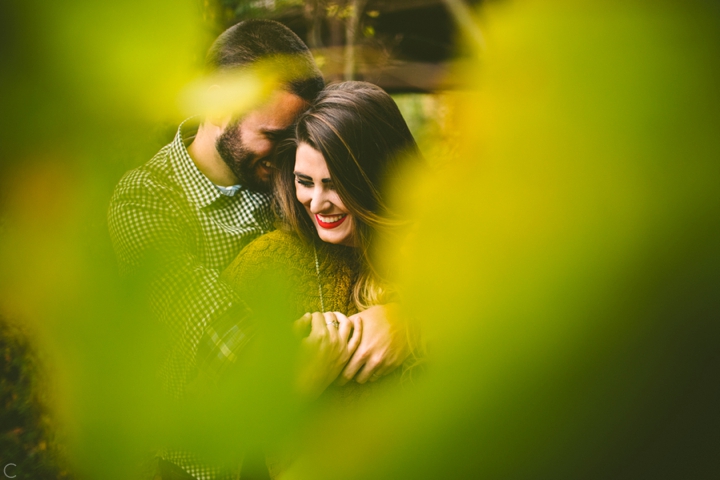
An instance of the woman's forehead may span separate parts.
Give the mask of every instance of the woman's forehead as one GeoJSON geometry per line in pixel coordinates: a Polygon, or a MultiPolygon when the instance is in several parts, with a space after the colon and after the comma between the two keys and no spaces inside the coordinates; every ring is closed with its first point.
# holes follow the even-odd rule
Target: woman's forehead
{"type": "Polygon", "coordinates": [[[296,150],[295,163],[295,171],[302,174],[317,178],[329,178],[330,175],[326,161],[321,152],[320,152],[309,145],[301,142],[296,150]]]}

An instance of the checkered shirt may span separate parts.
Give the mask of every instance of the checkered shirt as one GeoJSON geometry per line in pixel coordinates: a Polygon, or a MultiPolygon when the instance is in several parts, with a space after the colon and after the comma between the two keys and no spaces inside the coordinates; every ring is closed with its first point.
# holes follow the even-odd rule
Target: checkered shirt
{"type": "MultiPolygon", "coordinates": [[[[241,188],[232,196],[221,193],[211,181],[197,169],[186,148],[193,140],[197,130],[189,119],[181,125],[173,142],[162,149],[147,163],[125,174],[117,186],[111,201],[108,216],[110,235],[119,263],[121,274],[147,281],[150,306],[154,314],[170,331],[170,347],[159,374],[164,389],[177,398],[181,398],[188,383],[197,374],[197,356],[200,343],[210,340],[215,351],[208,353],[206,345],[201,355],[205,358],[232,358],[251,336],[252,326],[246,307],[233,297],[231,288],[219,280],[219,274],[252,239],[272,229],[273,220],[269,195],[241,188]],[[222,333],[220,340],[212,327],[218,321],[226,322],[232,311],[232,334],[222,333]],[[226,343],[231,344],[233,351],[229,350],[226,343]]],[[[219,478],[213,468],[201,467],[190,454],[163,455],[201,480],[219,478]]]]}

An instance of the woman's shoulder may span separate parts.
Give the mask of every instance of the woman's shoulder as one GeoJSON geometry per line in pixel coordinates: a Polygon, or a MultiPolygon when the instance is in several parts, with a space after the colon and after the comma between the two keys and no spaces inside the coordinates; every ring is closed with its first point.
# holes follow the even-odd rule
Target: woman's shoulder
{"type": "Polygon", "coordinates": [[[286,255],[289,254],[300,254],[306,252],[310,247],[297,234],[279,229],[265,234],[257,238],[250,243],[240,252],[239,257],[250,255],[258,255],[266,257],[272,257],[281,252],[286,255]]]}
{"type": "Polygon", "coordinates": [[[303,240],[293,233],[281,230],[276,230],[258,237],[246,246],[224,271],[222,275],[225,280],[232,282],[240,277],[245,279],[258,272],[295,263],[312,254],[312,250],[307,246],[303,240]]]}

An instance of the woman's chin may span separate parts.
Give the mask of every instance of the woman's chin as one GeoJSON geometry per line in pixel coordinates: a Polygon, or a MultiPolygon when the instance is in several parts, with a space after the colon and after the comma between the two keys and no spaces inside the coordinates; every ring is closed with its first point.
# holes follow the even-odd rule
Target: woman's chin
{"type": "Polygon", "coordinates": [[[319,237],[323,242],[331,244],[339,245],[352,246],[352,242],[348,235],[329,235],[324,232],[319,232],[319,237]]]}
{"type": "Polygon", "coordinates": [[[333,244],[341,244],[342,240],[332,236],[320,235],[320,238],[323,242],[333,244]]]}

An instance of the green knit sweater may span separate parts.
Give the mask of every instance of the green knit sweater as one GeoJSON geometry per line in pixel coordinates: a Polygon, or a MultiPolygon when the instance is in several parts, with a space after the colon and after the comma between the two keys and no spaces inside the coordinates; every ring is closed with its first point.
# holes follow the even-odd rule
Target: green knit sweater
{"type": "MultiPolygon", "coordinates": [[[[307,312],[322,311],[318,285],[322,288],[324,311],[337,311],[350,315],[357,313],[357,308],[352,299],[352,291],[359,272],[359,260],[353,248],[321,242],[316,243],[318,263],[320,275],[318,279],[313,246],[292,233],[276,230],[258,238],[246,246],[222,275],[223,279],[234,287],[237,293],[253,310],[261,311],[266,303],[289,303],[292,312],[282,312],[281,318],[290,323],[307,312]]],[[[331,385],[322,397],[326,400],[337,401],[346,406],[351,406],[377,388],[379,384],[395,384],[399,378],[400,368],[392,375],[386,376],[380,381],[361,385],[351,381],[343,387],[331,385]]]]}
{"type": "MultiPolygon", "coordinates": [[[[280,316],[287,318],[288,324],[306,312],[323,311],[318,285],[322,290],[322,301],[325,311],[337,311],[350,315],[357,313],[357,308],[352,299],[352,293],[359,271],[359,261],[356,251],[349,247],[317,242],[315,248],[292,233],[276,230],[258,238],[245,247],[238,256],[222,274],[222,278],[234,288],[238,296],[254,310],[262,310],[264,304],[283,303],[288,304],[292,312],[280,316]],[[315,252],[317,252],[318,268],[316,269],[315,252]]],[[[343,387],[332,385],[327,389],[319,400],[323,405],[352,409],[383,385],[396,385],[398,380],[399,368],[394,375],[386,376],[380,381],[361,385],[351,381],[343,387]]],[[[289,452],[275,452],[268,455],[267,462],[272,479],[277,478],[291,462],[294,455],[289,452]]]]}
{"type": "Polygon", "coordinates": [[[357,313],[357,308],[352,299],[352,291],[360,268],[356,252],[352,248],[318,241],[316,247],[319,270],[316,270],[315,251],[312,244],[306,243],[295,234],[280,230],[275,230],[258,238],[245,247],[238,256],[222,274],[222,278],[233,287],[240,298],[250,304],[287,301],[293,315],[288,321],[295,320],[307,312],[324,311],[337,311],[349,315],[357,313]],[[322,289],[322,302],[319,294],[322,289]]]}

